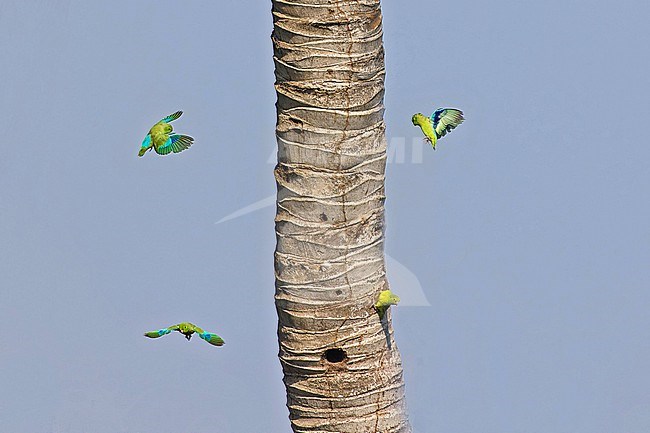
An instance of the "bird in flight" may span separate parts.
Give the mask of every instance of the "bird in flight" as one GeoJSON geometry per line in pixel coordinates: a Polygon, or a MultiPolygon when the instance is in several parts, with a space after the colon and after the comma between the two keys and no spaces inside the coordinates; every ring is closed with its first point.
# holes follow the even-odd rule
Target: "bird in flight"
{"type": "Polygon", "coordinates": [[[199,327],[189,322],[184,322],[171,326],[167,328],[157,330],[157,331],[146,332],[144,336],[151,338],[157,338],[170,333],[173,331],[177,331],[183,334],[188,341],[189,341],[194,333],[198,334],[200,338],[215,346],[221,346],[225,344],[224,340],[216,334],[205,331],[199,327]]]}
{"type": "Polygon", "coordinates": [[[173,134],[173,126],[169,123],[181,117],[183,111],[176,111],[158,122],[151,128],[142,143],[138,156],[141,157],[149,150],[153,148],[158,155],[166,155],[171,152],[178,153],[189,148],[193,143],[194,139],[190,136],[179,134],[173,134]]]}
{"type": "Polygon", "coordinates": [[[420,113],[412,115],[412,122],[414,126],[419,126],[424,134],[426,141],[430,142],[435,151],[437,140],[443,137],[449,132],[461,124],[464,120],[463,111],[453,108],[438,108],[429,118],[420,113]]]}

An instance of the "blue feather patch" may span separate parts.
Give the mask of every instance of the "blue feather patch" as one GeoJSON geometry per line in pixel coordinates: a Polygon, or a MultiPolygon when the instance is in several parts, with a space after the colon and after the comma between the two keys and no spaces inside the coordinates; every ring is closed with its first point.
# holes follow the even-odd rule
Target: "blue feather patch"
{"type": "Polygon", "coordinates": [[[160,122],[169,123],[179,118],[183,113],[182,111],[178,111],[174,113],[167,116],[160,121],[160,122]]]}
{"type": "Polygon", "coordinates": [[[151,141],[152,139],[150,134],[147,134],[147,135],[143,141],[141,147],[143,148],[147,148],[151,146],[151,141]]]}
{"type": "Polygon", "coordinates": [[[184,135],[173,134],[168,138],[164,144],[155,149],[157,153],[163,155],[169,154],[171,152],[178,153],[189,148],[193,143],[193,138],[188,136],[184,135]]]}

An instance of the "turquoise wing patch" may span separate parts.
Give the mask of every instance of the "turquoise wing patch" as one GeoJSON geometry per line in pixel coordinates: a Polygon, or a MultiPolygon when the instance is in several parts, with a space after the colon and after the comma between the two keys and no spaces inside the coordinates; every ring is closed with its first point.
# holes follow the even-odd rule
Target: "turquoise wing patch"
{"type": "Polygon", "coordinates": [[[222,338],[215,334],[207,332],[203,333],[200,333],[199,336],[206,341],[211,344],[217,346],[221,346],[225,344],[224,340],[222,338]]]}
{"type": "Polygon", "coordinates": [[[193,138],[189,136],[175,134],[171,135],[163,145],[156,148],[156,152],[161,155],[166,155],[171,152],[178,153],[189,148],[193,143],[193,138]]]}
{"type": "Polygon", "coordinates": [[[147,134],[147,135],[144,139],[141,146],[144,149],[150,148],[152,140],[151,134],[147,134]]]}
{"type": "Polygon", "coordinates": [[[430,118],[433,124],[434,129],[438,138],[444,137],[447,133],[451,131],[464,121],[463,112],[460,110],[452,108],[440,108],[433,113],[430,118]]]}
{"type": "Polygon", "coordinates": [[[182,111],[178,111],[174,113],[167,116],[160,121],[160,122],[169,123],[179,118],[183,113],[182,111]]]}
{"type": "Polygon", "coordinates": [[[167,329],[161,329],[157,331],[148,332],[143,335],[150,338],[158,338],[162,336],[170,333],[171,331],[167,329]]]}

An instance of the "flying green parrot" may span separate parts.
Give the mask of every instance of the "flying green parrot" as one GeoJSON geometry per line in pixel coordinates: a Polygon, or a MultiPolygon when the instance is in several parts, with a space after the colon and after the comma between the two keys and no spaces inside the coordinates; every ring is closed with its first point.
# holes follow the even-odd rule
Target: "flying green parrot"
{"type": "Polygon", "coordinates": [[[173,331],[177,331],[183,334],[188,341],[189,341],[194,333],[198,334],[200,338],[215,346],[221,346],[225,344],[224,340],[216,334],[208,332],[193,324],[188,322],[183,322],[173,326],[155,331],[145,333],[144,336],[151,338],[157,338],[170,333],[173,331]]]}
{"type": "Polygon", "coordinates": [[[389,290],[385,290],[380,292],[377,302],[374,306],[378,314],[379,314],[380,320],[384,318],[386,312],[391,305],[396,305],[400,302],[400,298],[389,290]]]}
{"type": "Polygon", "coordinates": [[[438,108],[429,118],[420,113],[412,115],[412,122],[414,126],[419,126],[424,134],[426,141],[430,142],[435,151],[437,140],[443,137],[449,132],[459,125],[464,121],[463,112],[460,110],[452,108],[438,108]]]}
{"type": "Polygon", "coordinates": [[[162,119],[152,127],[143,141],[138,156],[141,157],[149,150],[153,148],[159,155],[166,155],[171,152],[178,153],[189,148],[193,143],[194,139],[186,135],[172,134],[173,126],[169,123],[181,117],[183,111],[178,111],[162,119]]]}

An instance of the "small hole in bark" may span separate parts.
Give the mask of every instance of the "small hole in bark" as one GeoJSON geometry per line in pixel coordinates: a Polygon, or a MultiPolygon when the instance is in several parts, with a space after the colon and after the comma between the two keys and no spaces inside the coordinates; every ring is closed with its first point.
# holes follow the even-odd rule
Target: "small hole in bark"
{"type": "Polygon", "coordinates": [[[333,363],[339,363],[343,361],[347,358],[345,351],[339,348],[334,348],[336,349],[329,349],[324,353],[324,357],[328,362],[333,363]]]}
{"type": "Polygon", "coordinates": [[[338,295],[341,295],[343,293],[342,290],[338,289],[337,289],[335,293],[338,295]]]}

